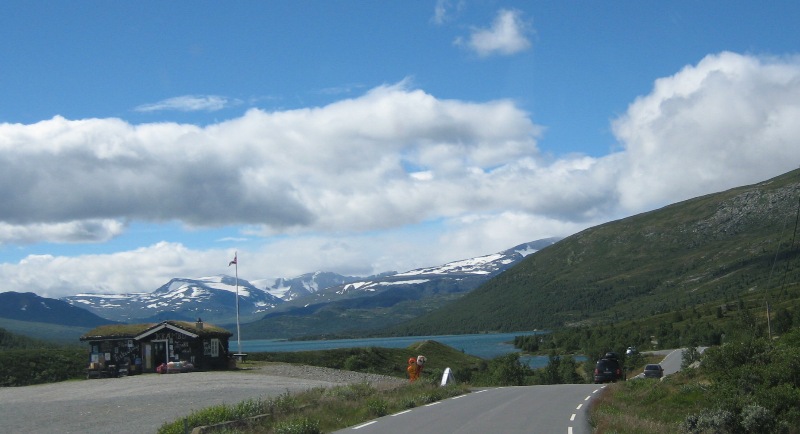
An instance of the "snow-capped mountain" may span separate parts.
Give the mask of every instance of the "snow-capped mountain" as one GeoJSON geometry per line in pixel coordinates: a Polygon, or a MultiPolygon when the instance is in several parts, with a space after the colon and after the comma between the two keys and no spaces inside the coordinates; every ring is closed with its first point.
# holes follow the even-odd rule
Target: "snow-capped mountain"
{"type": "Polygon", "coordinates": [[[272,295],[286,301],[292,301],[315,293],[322,289],[340,285],[364,279],[363,277],[343,276],[335,273],[318,271],[313,273],[308,273],[292,278],[278,278],[273,281],[266,279],[251,281],[253,285],[263,289],[272,295]]]}
{"type": "Polygon", "coordinates": [[[421,268],[400,273],[383,275],[373,278],[364,279],[340,285],[329,289],[341,294],[356,291],[373,292],[387,287],[399,285],[422,284],[437,280],[463,281],[469,279],[479,284],[487,280],[522,260],[524,257],[556,242],[558,238],[550,238],[522,244],[498,253],[448,263],[438,266],[421,268]]]}
{"type": "MultiPolygon", "coordinates": [[[[163,319],[194,320],[201,318],[207,321],[220,323],[227,322],[235,322],[237,289],[235,278],[228,276],[215,276],[196,279],[175,278],[151,293],[111,294],[80,294],[63,298],[71,304],[86,309],[104,318],[127,322],[142,322],[159,321],[163,319]]],[[[281,304],[283,300],[257,288],[246,280],[238,279],[238,300],[240,316],[243,320],[253,319],[281,304]]]]}
{"type": "MultiPolygon", "coordinates": [[[[361,297],[371,297],[365,304],[382,307],[404,300],[425,298],[428,293],[456,293],[468,291],[522,260],[525,256],[558,241],[553,238],[523,244],[499,253],[452,262],[439,266],[422,268],[401,273],[391,272],[364,278],[345,276],[329,272],[309,273],[289,279],[273,279],[271,286],[266,279],[251,282],[238,278],[239,314],[241,322],[253,321],[272,313],[284,312],[291,309],[298,314],[297,306],[303,306],[310,315],[325,304],[348,300],[342,307],[352,306],[352,300],[361,297]],[[391,296],[373,297],[374,293],[382,293],[390,289],[397,289],[391,296]]],[[[236,279],[225,275],[193,279],[176,278],[150,293],[108,294],[79,294],[61,299],[72,305],[86,309],[105,319],[124,322],[155,322],[167,319],[193,321],[198,318],[219,324],[233,324],[236,319],[236,279]]]]}
{"type": "Polygon", "coordinates": [[[267,314],[262,319],[242,325],[242,333],[255,339],[284,338],[303,336],[328,336],[351,335],[383,329],[436,309],[460,297],[521,261],[524,257],[556,242],[555,238],[522,244],[499,253],[452,262],[439,266],[422,268],[399,273],[393,273],[359,280],[319,290],[310,295],[286,302],[267,314]]]}

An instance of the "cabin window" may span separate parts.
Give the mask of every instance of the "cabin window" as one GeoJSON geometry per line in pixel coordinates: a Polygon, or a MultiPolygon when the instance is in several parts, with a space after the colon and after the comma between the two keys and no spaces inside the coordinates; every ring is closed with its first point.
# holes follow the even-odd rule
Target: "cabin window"
{"type": "Polygon", "coordinates": [[[211,342],[211,356],[214,357],[218,357],[219,355],[219,346],[220,342],[219,339],[214,338],[216,339],[211,339],[210,344],[211,342]]]}

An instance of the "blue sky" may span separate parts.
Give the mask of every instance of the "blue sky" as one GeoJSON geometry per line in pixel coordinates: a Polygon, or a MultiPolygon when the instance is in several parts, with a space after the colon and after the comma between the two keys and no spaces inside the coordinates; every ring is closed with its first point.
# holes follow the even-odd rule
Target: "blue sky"
{"type": "Polygon", "coordinates": [[[0,277],[5,289],[56,297],[79,292],[150,292],[173,277],[199,277],[224,273],[235,250],[239,252],[241,277],[251,280],[293,276],[319,270],[358,275],[415,268],[496,252],[524,242],[552,236],[567,236],[591,226],[700,195],[768,179],[800,165],[800,31],[800,6],[796,2],[690,1],[549,2],[469,0],[395,2],[319,1],[271,2],[56,2],[11,0],[0,6],[0,277]]]}

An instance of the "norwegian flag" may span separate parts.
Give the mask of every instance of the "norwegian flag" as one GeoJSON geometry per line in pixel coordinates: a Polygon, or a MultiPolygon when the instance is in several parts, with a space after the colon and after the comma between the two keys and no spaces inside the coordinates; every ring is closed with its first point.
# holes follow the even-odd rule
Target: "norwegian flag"
{"type": "Polygon", "coordinates": [[[230,261],[228,266],[238,264],[237,260],[237,256],[238,254],[239,253],[235,254],[234,259],[231,261],[230,261]]]}

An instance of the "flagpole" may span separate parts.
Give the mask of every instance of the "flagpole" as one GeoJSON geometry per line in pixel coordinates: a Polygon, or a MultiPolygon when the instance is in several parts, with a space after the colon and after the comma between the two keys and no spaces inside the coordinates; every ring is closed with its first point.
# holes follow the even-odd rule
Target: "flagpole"
{"type": "Polygon", "coordinates": [[[239,301],[238,278],[238,251],[235,254],[235,275],[236,297],[236,309],[237,331],[238,353],[240,355],[242,354],[241,343],[241,338],[239,316],[239,301]]]}

